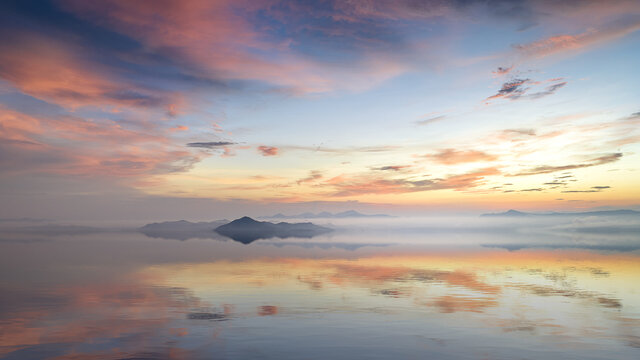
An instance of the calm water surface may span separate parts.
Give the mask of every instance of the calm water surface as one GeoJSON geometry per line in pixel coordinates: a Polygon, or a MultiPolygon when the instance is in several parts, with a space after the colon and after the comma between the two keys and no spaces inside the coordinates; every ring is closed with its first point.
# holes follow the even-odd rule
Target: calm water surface
{"type": "Polygon", "coordinates": [[[202,239],[178,240],[151,238],[135,233],[101,233],[67,236],[3,236],[0,242],[0,359],[350,359],[358,358],[403,359],[640,359],[640,252],[632,246],[612,248],[595,243],[550,247],[548,239],[528,238],[513,246],[512,239],[493,240],[491,235],[447,234],[425,236],[389,233],[374,235],[351,233],[307,239],[260,240],[246,246],[231,240],[202,239]]]}

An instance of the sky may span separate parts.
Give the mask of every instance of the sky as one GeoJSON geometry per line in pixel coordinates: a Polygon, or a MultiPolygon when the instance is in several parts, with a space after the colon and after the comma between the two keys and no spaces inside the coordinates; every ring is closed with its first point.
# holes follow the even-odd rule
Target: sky
{"type": "Polygon", "coordinates": [[[640,2],[633,0],[590,1],[464,0],[330,1],[226,0],[152,1],[10,0],[0,3],[0,202],[0,218],[97,219],[218,218],[242,214],[261,215],[284,212],[357,210],[401,214],[498,211],[513,208],[530,211],[640,208],[640,180],[640,2]]]}

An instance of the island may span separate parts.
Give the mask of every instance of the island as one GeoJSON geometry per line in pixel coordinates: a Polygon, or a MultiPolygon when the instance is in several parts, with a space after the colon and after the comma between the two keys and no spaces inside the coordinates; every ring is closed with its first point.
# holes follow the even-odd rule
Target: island
{"type": "Polygon", "coordinates": [[[301,223],[289,223],[285,222],[275,223],[258,221],[246,216],[235,220],[227,224],[217,227],[215,231],[220,234],[242,243],[247,244],[259,239],[296,237],[301,238],[308,238],[333,231],[332,229],[319,226],[309,222],[301,223]]]}
{"type": "Polygon", "coordinates": [[[228,223],[228,220],[222,220],[207,222],[193,222],[182,220],[178,221],[167,221],[148,224],[138,229],[138,231],[149,237],[158,238],[182,240],[186,240],[194,238],[215,238],[217,234],[213,230],[221,225],[228,223]]]}

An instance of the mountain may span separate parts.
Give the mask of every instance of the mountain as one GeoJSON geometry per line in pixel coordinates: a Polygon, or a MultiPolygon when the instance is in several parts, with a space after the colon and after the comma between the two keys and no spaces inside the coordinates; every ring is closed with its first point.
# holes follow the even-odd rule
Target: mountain
{"type": "Polygon", "coordinates": [[[507,211],[500,213],[493,213],[483,214],[480,216],[485,217],[521,217],[533,215],[528,213],[522,212],[515,210],[511,209],[507,211]]]}
{"type": "Polygon", "coordinates": [[[304,238],[308,238],[332,231],[331,229],[315,225],[309,222],[303,223],[288,223],[284,222],[276,223],[257,221],[249,217],[243,217],[224,225],[217,227],[215,231],[234,240],[247,244],[259,239],[264,239],[276,237],[281,238],[295,237],[304,238]]]}
{"type": "Polygon", "coordinates": [[[632,210],[614,210],[600,211],[578,212],[561,212],[539,213],[530,213],[522,212],[511,209],[505,212],[499,213],[490,213],[480,215],[483,217],[515,217],[538,216],[552,217],[589,216],[636,216],[640,215],[640,212],[632,210]]]}
{"type": "Polygon", "coordinates": [[[312,219],[323,218],[321,219],[330,218],[390,218],[394,216],[383,214],[363,214],[353,210],[336,213],[325,212],[316,213],[306,212],[301,214],[293,215],[285,215],[281,213],[265,218],[270,219],[312,219]]]}
{"type": "Polygon", "coordinates": [[[147,224],[137,230],[149,237],[170,239],[185,240],[192,238],[214,238],[215,237],[214,229],[221,225],[228,223],[228,220],[223,220],[207,222],[191,222],[183,220],[171,221],[147,224]]]}

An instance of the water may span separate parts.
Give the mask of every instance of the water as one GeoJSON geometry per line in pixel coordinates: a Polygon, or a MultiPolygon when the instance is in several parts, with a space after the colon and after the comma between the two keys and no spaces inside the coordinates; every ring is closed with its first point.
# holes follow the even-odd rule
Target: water
{"type": "Polygon", "coordinates": [[[224,239],[191,239],[184,241],[151,237],[131,232],[82,232],[74,234],[3,233],[0,243],[0,359],[341,359],[635,359],[640,358],[640,253],[636,236],[607,238],[580,235],[560,236],[467,231],[426,233],[359,229],[306,239],[258,240],[248,245],[224,239]]]}

